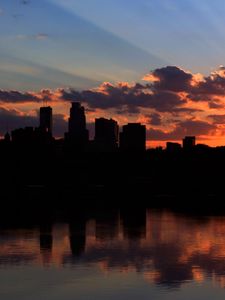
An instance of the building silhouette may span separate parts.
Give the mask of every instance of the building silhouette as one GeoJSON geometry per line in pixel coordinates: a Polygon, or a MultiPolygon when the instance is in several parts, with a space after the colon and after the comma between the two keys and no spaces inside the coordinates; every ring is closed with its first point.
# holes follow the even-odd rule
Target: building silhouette
{"type": "Polygon", "coordinates": [[[40,126],[39,126],[42,131],[48,133],[52,135],[52,129],[53,127],[52,122],[53,124],[52,117],[52,109],[49,105],[48,107],[40,107],[40,126]]]}
{"type": "Polygon", "coordinates": [[[183,148],[185,151],[189,151],[191,150],[195,147],[196,143],[196,137],[194,136],[186,136],[183,140],[183,148]]]}
{"type": "Polygon", "coordinates": [[[181,144],[177,143],[169,142],[166,143],[166,148],[167,152],[171,153],[178,152],[182,149],[181,144]]]}
{"type": "Polygon", "coordinates": [[[9,133],[8,132],[4,135],[4,139],[5,143],[10,143],[11,141],[11,137],[9,133]]]}
{"type": "Polygon", "coordinates": [[[18,144],[29,144],[34,142],[34,128],[32,127],[26,127],[24,128],[20,128],[16,129],[11,132],[12,142],[18,144]]]}
{"type": "Polygon", "coordinates": [[[27,127],[23,128],[20,128],[16,129],[11,132],[11,139],[14,144],[21,145],[30,145],[37,146],[50,145],[53,141],[52,135],[48,132],[39,127],[27,127]]]}
{"type": "Polygon", "coordinates": [[[77,147],[77,149],[82,149],[87,145],[89,138],[89,134],[87,129],[86,128],[86,121],[85,110],[83,106],[78,102],[71,102],[72,106],[70,110],[70,114],[68,128],[68,133],[65,134],[65,139],[70,143],[77,147]]]}
{"type": "Polygon", "coordinates": [[[111,119],[99,118],[95,120],[95,144],[98,150],[101,151],[115,151],[118,147],[119,128],[118,124],[115,120],[111,119]]]}
{"type": "Polygon", "coordinates": [[[121,151],[130,152],[144,152],[146,149],[146,126],[139,123],[130,123],[122,127],[124,128],[120,134],[120,149],[121,151]]]}

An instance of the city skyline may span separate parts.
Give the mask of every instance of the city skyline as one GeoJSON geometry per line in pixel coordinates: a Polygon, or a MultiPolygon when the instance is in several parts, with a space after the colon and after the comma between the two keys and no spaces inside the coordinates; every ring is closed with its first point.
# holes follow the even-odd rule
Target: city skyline
{"type": "MultiPolygon", "coordinates": [[[[90,152],[101,153],[114,153],[118,151],[126,153],[145,153],[148,149],[147,145],[146,126],[140,123],[129,123],[120,127],[117,122],[113,118],[108,119],[103,117],[99,118],[95,118],[94,131],[91,135],[87,127],[85,109],[80,102],[71,102],[70,115],[68,119],[68,130],[64,133],[64,137],[58,140],[60,144],[73,150],[78,153],[90,152]]],[[[10,132],[6,132],[3,139],[1,139],[2,144],[8,146],[12,143],[18,146],[36,145],[37,147],[54,145],[57,140],[54,136],[52,130],[53,120],[53,112],[52,107],[48,106],[47,105],[39,107],[39,126],[35,127],[31,126],[26,126],[22,128],[16,128],[10,132]]],[[[196,144],[196,136],[184,136],[181,143],[166,141],[166,149],[168,153],[174,154],[179,153],[182,149],[187,153],[193,153],[194,148],[198,146],[202,149],[209,149],[209,145],[200,144],[196,144]]],[[[161,147],[157,147],[156,150],[164,149],[161,147]]]]}
{"type": "Polygon", "coordinates": [[[0,140],[1,168],[0,255],[0,299],[9,300],[34,298],[51,300],[64,299],[132,300],[153,299],[161,300],[182,299],[224,300],[225,275],[225,192],[224,188],[225,172],[225,0],[0,0],[0,140]]]}
{"type": "Polygon", "coordinates": [[[70,102],[81,102],[86,109],[87,127],[92,138],[94,134],[93,130],[95,119],[103,117],[109,119],[114,119],[121,127],[128,123],[141,123],[146,126],[147,140],[147,147],[166,146],[166,142],[178,142],[185,136],[196,136],[199,142],[211,146],[225,146],[224,134],[225,130],[224,98],[225,90],[225,68],[221,66],[218,70],[205,77],[199,74],[193,74],[174,66],[169,66],[156,69],[143,76],[141,83],[120,82],[116,84],[105,82],[98,87],[93,89],[79,91],[72,88],[51,90],[46,88],[38,92],[28,92],[0,90],[0,99],[1,103],[0,112],[0,135],[3,136],[7,132],[19,127],[31,126],[35,127],[38,123],[38,110],[41,105],[49,105],[54,109],[53,128],[53,135],[57,138],[63,137],[66,130],[69,117],[69,108],[70,102]]]}
{"type": "Polygon", "coordinates": [[[185,136],[196,136],[200,142],[213,146],[221,146],[225,144],[225,78],[223,32],[225,7],[220,0],[211,1],[177,0],[165,1],[141,0],[137,3],[126,0],[108,0],[106,4],[99,0],[69,1],[57,0],[23,1],[19,0],[9,1],[3,0],[0,5],[0,43],[0,136],[18,127],[38,125],[38,110],[41,103],[48,103],[54,110],[54,128],[53,132],[56,137],[62,137],[67,127],[69,101],[78,101],[85,105],[88,129],[92,132],[94,119],[103,117],[115,119],[121,127],[128,123],[139,122],[147,126],[147,147],[165,146],[167,141],[178,142],[185,136]]]}

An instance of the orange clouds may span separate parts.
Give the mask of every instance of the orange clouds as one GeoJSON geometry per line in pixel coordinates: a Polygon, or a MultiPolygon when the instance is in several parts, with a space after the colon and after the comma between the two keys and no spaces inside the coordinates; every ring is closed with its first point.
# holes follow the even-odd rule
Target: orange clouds
{"type": "Polygon", "coordinates": [[[160,79],[151,73],[147,74],[142,78],[142,80],[151,82],[155,82],[160,81],[160,79]]]}
{"type": "Polygon", "coordinates": [[[141,78],[148,83],[135,83],[121,82],[115,83],[105,82],[94,89],[78,91],[71,88],[65,89],[59,88],[55,90],[44,89],[39,92],[31,92],[9,91],[0,90],[0,107],[5,108],[11,111],[16,110],[23,113],[27,116],[34,116],[40,105],[47,103],[52,106],[56,115],[63,115],[63,119],[66,121],[71,101],[79,101],[85,104],[88,123],[93,123],[95,118],[102,116],[115,118],[122,125],[128,122],[133,122],[142,121],[147,127],[149,140],[147,144],[152,145],[162,144],[166,139],[180,141],[184,134],[196,135],[199,140],[203,140],[211,145],[219,145],[223,144],[223,140],[218,137],[222,136],[225,130],[225,124],[222,117],[225,113],[225,67],[221,66],[207,77],[199,73],[193,74],[175,66],[167,66],[167,67],[156,69],[141,78]]]}

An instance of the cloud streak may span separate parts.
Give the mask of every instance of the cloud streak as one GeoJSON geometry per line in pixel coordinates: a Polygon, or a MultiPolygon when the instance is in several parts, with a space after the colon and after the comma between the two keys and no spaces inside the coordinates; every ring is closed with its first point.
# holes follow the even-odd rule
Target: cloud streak
{"type": "Polygon", "coordinates": [[[42,101],[42,99],[37,97],[35,94],[27,92],[24,93],[19,91],[10,91],[0,90],[0,102],[5,103],[17,103],[34,102],[38,102],[42,101]]]}
{"type": "Polygon", "coordinates": [[[46,40],[50,37],[49,34],[45,33],[39,33],[32,35],[18,34],[16,37],[16,39],[21,40],[46,40]]]}

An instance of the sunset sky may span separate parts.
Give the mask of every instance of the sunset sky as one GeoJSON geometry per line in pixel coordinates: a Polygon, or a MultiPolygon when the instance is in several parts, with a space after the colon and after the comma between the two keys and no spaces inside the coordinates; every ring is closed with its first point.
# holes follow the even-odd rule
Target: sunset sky
{"type": "Polygon", "coordinates": [[[186,135],[196,135],[198,143],[204,143],[212,145],[225,145],[225,66],[225,4],[223,0],[86,0],[0,0],[0,135],[17,127],[38,126],[38,109],[46,99],[54,110],[54,132],[57,137],[63,136],[63,132],[67,130],[67,120],[71,101],[81,101],[86,108],[88,125],[92,132],[94,119],[99,116],[112,117],[122,125],[129,122],[141,122],[147,126],[148,146],[165,145],[165,141],[180,141],[186,135]]]}

